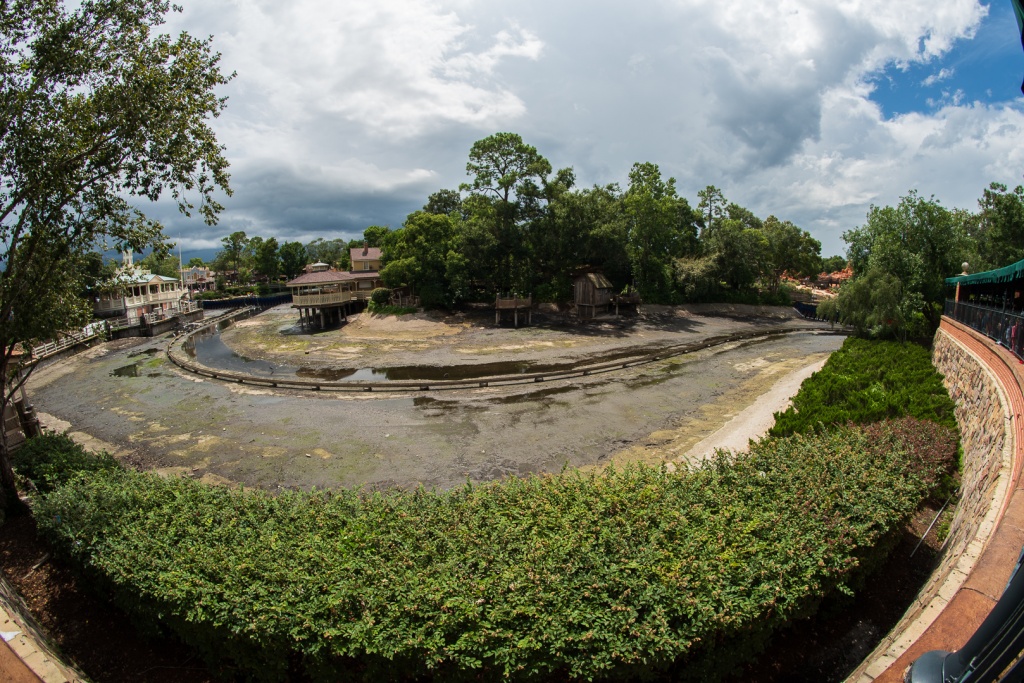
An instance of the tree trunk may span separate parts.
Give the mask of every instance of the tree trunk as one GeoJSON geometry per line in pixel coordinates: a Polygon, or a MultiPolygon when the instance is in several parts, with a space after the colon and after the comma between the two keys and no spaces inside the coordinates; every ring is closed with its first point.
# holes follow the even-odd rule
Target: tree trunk
{"type": "MultiPolygon", "coordinates": [[[[19,498],[15,482],[14,472],[11,464],[6,427],[6,414],[0,423],[0,515],[7,514],[18,506],[19,498]]],[[[6,413],[6,405],[1,405],[0,414],[6,413]]]]}

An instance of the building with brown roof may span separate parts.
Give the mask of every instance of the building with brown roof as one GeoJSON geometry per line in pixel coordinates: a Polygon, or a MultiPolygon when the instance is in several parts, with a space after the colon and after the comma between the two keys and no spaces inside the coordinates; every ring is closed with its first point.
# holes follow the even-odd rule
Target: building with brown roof
{"type": "Polygon", "coordinates": [[[315,264],[304,274],[287,283],[293,298],[292,307],[299,309],[302,326],[314,326],[318,323],[321,328],[332,322],[339,322],[346,317],[349,309],[369,299],[372,290],[382,286],[379,274],[382,251],[378,248],[370,248],[365,245],[350,250],[351,265],[349,271],[340,271],[329,267],[323,268],[327,264],[315,264]]]}

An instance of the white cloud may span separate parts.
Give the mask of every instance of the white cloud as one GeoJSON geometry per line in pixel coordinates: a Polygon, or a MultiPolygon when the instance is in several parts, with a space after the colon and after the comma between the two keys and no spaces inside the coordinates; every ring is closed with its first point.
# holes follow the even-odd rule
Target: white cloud
{"type": "Polygon", "coordinates": [[[953,205],[972,205],[989,181],[1017,182],[1021,113],[1019,105],[966,102],[954,70],[936,62],[959,40],[970,40],[988,9],[977,0],[780,0],[774,3],[723,3],[716,0],[658,0],[631,6],[609,1],[357,0],[344,3],[310,0],[280,3],[251,0],[203,0],[177,21],[199,35],[213,33],[227,69],[240,75],[226,90],[230,105],[216,126],[233,164],[235,197],[228,200],[224,223],[310,235],[316,227],[353,234],[372,223],[397,223],[432,191],[462,182],[467,152],[473,141],[499,130],[515,130],[559,166],[574,165],[581,184],[623,182],[633,161],[653,161],[678,178],[681,191],[693,201],[702,186],[712,183],[759,214],[775,213],[811,229],[831,253],[841,250],[840,232],[861,223],[870,202],[892,202],[913,187],[953,205]],[[944,84],[929,111],[888,120],[872,99],[872,80],[888,65],[936,64],[924,85],[944,84]]]}
{"type": "Polygon", "coordinates": [[[932,86],[940,82],[948,79],[954,76],[956,70],[947,68],[942,68],[936,73],[931,74],[922,81],[922,85],[926,87],[932,86]]]}
{"type": "Polygon", "coordinates": [[[253,132],[268,130],[292,138],[295,129],[320,114],[330,114],[358,126],[365,133],[402,137],[419,135],[446,121],[487,127],[507,122],[524,113],[523,104],[511,91],[490,79],[495,69],[505,60],[517,58],[537,59],[544,44],[530,31],[513,24],[490,37],[477,36],[475,29],[439,3],[410,0],[359,0],[343,3],[303,0],[286,3],[263,3],[241,0],[223,5],[216,45],[223,52],[225,68],[239,72],[231,88],[232,108],[239,99],[242,119],[251,124],[253,132]],[[469,50],[464,44],[469,39],[485,43],[480,50],[469,50]]]}

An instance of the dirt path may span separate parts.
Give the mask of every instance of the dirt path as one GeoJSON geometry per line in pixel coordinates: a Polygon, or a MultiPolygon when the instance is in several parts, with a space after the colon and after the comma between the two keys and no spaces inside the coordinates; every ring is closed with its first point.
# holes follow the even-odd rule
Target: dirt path
{"type": "MultiPolygon", "coordinates": [[[[656,462],[680,458],[792,372],[824,359],[843,342],[840,336],[796,332],[782,337],[727,345],[610,374],[543,384],[381,397],[272,391],[196,378],[177,370],[162,354],[164,339],[113,343],[36,372],[28,390],[47,423],[101,440],[134,465],[167,473],[273,489],[348,486],[424,486],[446,488],[464,482],[637,460],[656,462]]],[[[737,309],[730,317],[705,315],[700,310],[666,309],[633,321],[609,321],[580,326],[549,323],[518,330],[488,326],[472,319],[371,320],[316,335],[295,335],[288,309],[275,309],[234,328],[223,340],[246,355],[325,368],[511,362],[560,362],[633,348],[647,348],[736,332],[806,325],[783,309],[756,315],[737,309]],[[281,340],[280,349],[266,341],[281,340]]]]}

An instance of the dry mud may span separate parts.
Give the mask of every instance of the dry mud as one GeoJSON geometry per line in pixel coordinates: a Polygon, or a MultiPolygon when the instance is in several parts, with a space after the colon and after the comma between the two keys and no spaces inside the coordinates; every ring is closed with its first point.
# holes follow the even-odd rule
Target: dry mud
{"type": "MultiPolygon", "coordinates": [[[[710,435],[727,440],[764,427],[773,407],[781,407],[799,383],[769,394],[781,381],[822,361],[844,341],[821,326],[821,332],[802,332],[725,345],[608,374],[529,385],[373,396],[272,390],[195,377],[179,370],[163,354],[167,338],[110,343],[35,371],[29,383],[30,396],[48,427],[69,431],[143,469],[269,489],[355,486],[450,487],[465,482],[638,460],[681,467],[706,452],[710,435]]],[[[339,329],[309,335],[295,330],[296,313],[280,307],[238,324],[223,334],[224,343],[246,357],[317,368],[341,368],[517,362],[564,363],[634,349],[650,349],[738,332],[806,327],[789,309],[723,308],[646,308],[640,317],[577,324],[555,315],[535,315],[533,327],[496,327],[488,314],[391,318],[355,317],[339,329]]]]}

